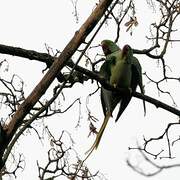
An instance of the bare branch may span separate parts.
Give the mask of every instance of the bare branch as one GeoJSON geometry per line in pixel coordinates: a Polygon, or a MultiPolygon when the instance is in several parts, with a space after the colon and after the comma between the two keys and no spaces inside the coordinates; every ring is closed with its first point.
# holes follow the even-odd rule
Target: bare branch
{"type": "Polygon", "coordinates": [[[59,139],[55,139],[50,132],[49,132],[51,136],[50,141],[52,147],[48,152],[48,161],[45,167],[41,167],[37,161],[37,163],[39,175],[39,177],[41,180],[59,177],[63,177],[63,176],[67,177],[72,180],[76,180],[85,179],[90,180],[95,178],[98,179],[98,172],[91,174],[90,170],[85,166],[82,166],[80,170],[76,174],[77,169],[78,169],[81,162],[80,158],[79,158],[77,153],[73,148],[72,146],[68,147],[63,143],[62,139],[65,134],[64,131],[63,131],[59,139]]]}
{"type": "MultiPolygon", "coordinates": [[[[112,0],[102,0],[95,9],[86,21],[79,30],[80,31],[77,31],[72,39],[65,48],[60,55],[53,63],[49,70],[31,93],[19,107],[17,111],[15,113],[13,117],[7,127],[6,134],[7,132],[7,137],[5,142],[3,143],[3,147],[0,148],[4,150],[2,150],[0,152],[3,152],[6,148],[9,143],[14,135],[14,134],[18,128],[22,123],[24,118],[29,112],[40,98],[45,92],[50,85],[51,84],[58,73],[64,66],[67,61],[68,61],[80,45],[81,43],[85,41],[85,39],[87,36],[92,30],[96,25],[105,12],[108,7],[112,2],[112,0]]],[[[2,153],[1,156],[2,158],[2,153]]]]}

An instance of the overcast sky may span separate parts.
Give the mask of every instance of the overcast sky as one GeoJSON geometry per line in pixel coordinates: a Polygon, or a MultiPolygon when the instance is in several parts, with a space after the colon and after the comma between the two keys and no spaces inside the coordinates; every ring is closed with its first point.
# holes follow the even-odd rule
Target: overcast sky
{"type": "MultiPolygon", "coordinates": [[[[33,0],[29,1],[21,0],[14,1],[8,0],[4,1],[0,0],[0,17],[1,27],[0,34],[1,44],[20,47],[35,50],[41,52],[46,52],[45,43],[52,48],[62,50],[72,37],[76,31],[90,14],[95,5],[95,1],[91,0],[79,0],[77,8],[79,20],[77,24],[73,6],[70,0],[33,0]]],[[[133,98],[130,104],[116,124],[113,118],[109,123],[104,134],[99,147],[86,162],[88,166],[94,172],[97,170],[104,174],[107,179],[113,180],[125,178],[126,179],[134,179],[145,180],[146,178],[131,170],[126,163],[126,159],[128,158],[139,164],[143,163],[143,159],[137,151],[128,151],[128,147],[136,146],[137,141],[142,142],[143,134],[148,137],[161,135],[167,123],[177,121],[177,117],[164,110],[158,109],[154,106],[147,103],[147,114],[144,118],[143,106],[141,100],[133,98]]],[[[81,127],[75,129],[78,119],[78,115],[77,111],[78,105],[74,106],[70,111],[65,114],[56,116],[44,121],[56,135],[57,137],[64,128],[70,131],[76,142],[76,147],[80,155],[84,156],[84,152],[90,147],[94,140],[95,136],[87,138],[88,134],[87,111],[85,107],[85,103],[87,95],[92,92],[96,87],[87,81],[84,85],[80,84],[75,86],[75,88],[65,91],[65,95],[69,103],[78,97],[82,97],[81,127]]],[[[46,157],[45,153],[47,149],[46,145],[47,141],[42,145],[33,132],[32,135],[28,134],[20,140],[16,148],[20,152],[24,152],[25,158],[27,162],[25,170],[18,174],[17,180],[30,179],[38,179],[37,172],[36,160],[39,159],[43,161],[46,157]]],[[[28,95],[43,76],[42,71],[45,65],[37,62],[15,57],[0,55],[0,61],[4,58],[8,59],[10,65],[8,75],[15,73],[22,77],[26,84],[26,94],[28,95]]],[[[148,24],[157,16],[154,14],[148,14],[153,11],[148,10],[141,15],[141,10],[145,8],[145,4],[138,4],[137,9],[137,14],[139,25],[134,30],[132,36],[123,29],[121,39],[118,43],[121,47],[128,42],[132,47],[141,49],[148,46],[144,33],[148,33],[148,24]]],[[[99,94],[89,99],[89,106],[94,115],[102,122],[103,118],[103,114],[100,103],[99,94]]],[[[105,25],[93,43],[97,45],[104,39],[110,39],[115,38],[115,31],[111,30],[116,26],[105,25]]],[[[154,177],[148,178],[151,180],[170,180],[168,179],[179,180],[179,168],[165,171],[154,177]]],[[[158,71],[157,62],[143,61],[142,56],[138,56],[143,68],[143,72],[148,71],[154,78],[158,71]]],[[[148,83],[147,79],[144,79],[146,89],[146,94],[162,100],[172,106],[172,100],[166,96],[158,96],[157,91],[153,90],[154,86],[148,83]]],[[[179,73],[179,65],[172,70],[175,75],[179,73]]],[[[178,99],[179,89],[173,91],[175,99],[178,99]]],[[[156,143],[153,148],[158,147],[159,149],[163,148],[156,143]]],[[[68,107],[66,103],[62,108],[68,107]]],[[[171,52],[166,57],[171,57],[171,52]]],[[[178,84],[171,84],[176,87],[178,84]]],[[[91,56],[95,56],[94,51],[91,56]]],[[[177,105],[180,102],[176,101],[177,105]]]]}

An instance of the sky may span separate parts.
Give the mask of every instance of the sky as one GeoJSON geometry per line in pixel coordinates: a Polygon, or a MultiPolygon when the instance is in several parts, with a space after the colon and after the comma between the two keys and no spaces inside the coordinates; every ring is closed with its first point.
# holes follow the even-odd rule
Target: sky
{"type": "MultiPolygon", "coordinates": [[[[41,52],[46,52],[45,44],[55,49],[62,50],[72,37],[76,31],[91,13],[95,6],[95,1],[91,0],[87,1],[79,0],[77,5],[78,21],[74,15],[73,3],[69,0],[44,0],[34,1],[36,0],[26,1],[22,0],[12,1],[8,0],[4,1],[1,0],[0,13],[1,27],[0,34],[1,44],[25,48],[35,50],[41,52]]],[[[137,151],[129,151],[127,147],[135,147],[138,142],[142,142],[142,136],[148,137],[157,136],[161,134],[168,123],[176,121],[177,117],[162,109],[158,109],[153,105],[146,103],[147,107],[147,115],[144,117],[142,101],[133,97],[131,102],[116,124],[113,118],[109,122],[102,139],[99,147],[86,162],[87,166],[94,171],[99,170],[107,179],[114,180],[120,178],[145,180],[147,178],[138,174],[128,167],[126,163],[127,158],[138,164],[144,164],[143,160],[137,151]]],[[[78,84],[72,89],[65,90],[64,93],[67,101],[61,106],[64,108],[75,99],[80,97],[82,101],[81,108],[80,127],[75,128],[78,122],[79,115],[77,111],[78,105],[73,106],[71,110],[64,114],[61,114],[43,121],[44,124],[49,126],[50,130],[58,137],[63,129],[67,129],[70,132],[76,143],[75,147],[82,157],[94,140],[95,136],[88,137],[88,131],[87,110],[85,107],[86,97],[97,88],[88,81],[83,84],[78,84]]],[[[38,179],[37,172],[36,160],[43,164],[46,159],[46,152],[49,146],[49,141],[45,139],[43,143],[37,139],[36,133],[26,133],[15,146],[15,150],[19,152],[23,152],[26,161],[25,170],[18,173],[17,180],[23,180],[31,175],[31,179],[38,179]]],[[[44,64],[34,61],[30,61],[22,58],[3,55],[0,55],[1,60],[5,58],[9,61],[9,71],[1,73],[1,77],[10,77],[14,73],[18,74],[25,82],[26,95],[28,95],[43,76],[42,70],[46,67],[44,64]]],[[[147,7],[142,1],[141,4],[137,4],[137,14],[139,25],[134,30],[132,36],[127,32],[125,26],[122,30],[122,34],[118,43],[121,47],[127,43],[137,49],[149,47],[150,43],[146,41],[145,36],[148,32],[149,22],[156,18],[156,14],[151,14],[152,10],[148,10],[142,15],[141,7],[147,7]]],[[[143,72],[150,72],[152,77],[156,78],[159,71],[158,63],[144,58],[143,56],[137,56],[142,64],[143,72]]],[[[146,94],[155,98],[162,100],[172,106],[172,100],[167,96],[163,95],[159,95],[153,84],[143,77],[144,81],[146,94]]],[[[102,122],[103,114],[98,93],[89,99],[88,106],[93,114],[102,122]]],[[[95,46],[104,39],[115,39],[114,24],[105,25],[93,42],[95,46]]],[[[160,179],[167,180],[171,179],[178,180],[178,168],[174,168],[163,172],[153,177],[149,177],[150,180],[158,180],[160,179]]],[[[177,100],[179,97],[177,83],[172,82],[167,88],[172,90],[173,95],[177,100]]],[[[156,143],[150,147],[154,150],[162,148],[163,142],[161,143],[156,143]]],[[[172,74],[176,75],[179,74],[179,66],[173,66],[172,74]]],[[[171,57],[176,48],[175,46],[165,57],[171,57]]],[[[175,64],[175,57],[167,63],[171,65],[175,64]]],[[[88,53],[94,59],[95,53],[93,50],[88,53]]],[[[37,123],[37,127],[41,130],[42,121],[37,123]]],[[[102,53],[100,48],[97,50],[102,53]]],[[[180,160],[177,156],[176,161],[180,160]]],[[[178,106],[180,102],[176,101],[178,106]]],[[[100,127],[101,123],[96,126],[100,127]]],[[[82,65],[86,64],[82,61],[82,65]]],[[[162,160],[162,163],[167,162],[162,160]]]]}

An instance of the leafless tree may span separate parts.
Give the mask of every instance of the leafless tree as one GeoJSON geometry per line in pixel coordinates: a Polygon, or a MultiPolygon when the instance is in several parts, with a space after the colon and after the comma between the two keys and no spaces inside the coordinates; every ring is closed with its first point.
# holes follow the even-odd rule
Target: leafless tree
{"type": "MultiPolygon", "coordinates": [[[[13,170],[9,170],[6,166],[7,160],[12,153],[12,149],[20,136],[27,130],[34,130],[40,138],[37,128],[32,125],[35,121],[52,116],[58,113],[64,113],[70,109],[75,103],[81,104],[79,97],[64,110],[52,104],[57,102],[57,97],[62,96],[64,88],[74,88],[74,84],[78,82],[83,83],[91,78],[93,84],[97,83],[97,89],[96,93],[101,85],[113,91],[120,91],[125,93],[124,89],[116,88],[112,87],[107,81],[98,74],[98,65],[104,60],[97,55],[98,59],[93,60],[88,56],[87,51],[91,49],[96,49],[98,45],[94,47],[91,43],[105,24],[112,23],[116,23],[116,31],[114,41],[117,42],[121,35],[121,29],[125,27],[127,32],[133,36],[133,30],[138,24],[138,16],[136,16],[136,1],[130,0],[101,0],[88,18],[65,47],[63,51],[58,50],[54,52],[52,49],[47,46],[47,53],[41,53],[34,50],[29,50],[17,47],[0,44],[0,54],[6,54],[25,58],[29,60],[37,61],[46,64],[48,70],[42,79],[27,97],[24,94],[24,81],[15,73],[9,81],[4,78],[0,78],[3,89],[0,93],[1,106],[7,106],[9,111],[5,116],[1,118],[0,131],[0,173],[2,177],[7,174],[16,176],[17,169],[24,169],[24,160],[22,155],[20,154],[16,161],[16,166],[13,170]],[[41,98],[56,77],[58,83],[54,86],[51,98],[44,100],[41,98]],[[79,63],[82,57],[86,57],[87,68],[80,66],[79,63]],[[73,54],[79,52],[79,56],[75,63],[72,59],[73,54]],[[62,70],[65,66],[68,70],[65,74],[62,70]],[[87,36],[92,33],[90,37],[87,42],[87,36]],[[95,31],[92,30],[96,27],[95,31]]],[[[175,101],[170,92],[162,88],[161,84],[167,81],[180,81],[180,77],[176,77],[170,76],[167,72],[168,67],[166,58],[166,54],[168,50],[169,44],[179,43],[180,39],[173,39],[179,30],[174,25],[178,20],[180,12],[180,0],[150,0],[146,2],[153,11],[158,10],[160,15],[158,23],[150,23],[150,36],[146,37],[148,41],[152,42],[150,47],[146,49],[133,49],[134,54],[140,54],[153,61],[158,61],[161,65],[162,78],[157,81],[152,78],[148,73],[144,73],[144,77],[151,83],[155,84],[159,93],[165,94],[170,97],[175,106],[175,101]]],[[[67,157],[76,152],[71,146],[65,146],[61,138],[64,136],[64,131],[58,139],[55,139],[49,130],[48,131],[50,136],[52,147],[48,152],[48,162],[44,168],[37,161],[38,170],[40,179],[54,179],[57,177],[64,176],[70,179],[100,179],[99,172],[92,173],[82,162],[82,160],[76,155],[76,162],[69,162],[67,157]],[[53,163],[54,169],[50,168],[53,163]]],[[[179,135],[173,139],[169,138],[169,133],[172,127],[176,127],[180,125],[179,120],[175,119],[175,122],[168,124],[163,133],[156,137],[146,138],[144,135],[142,144],[138,143],[136,147],[129,147],[129,150],[138,150],[146,162],[156,168],[154,172],[147,173],[134,164],[128,159],[127,164],[135,171],[146,176],[151,176],[160,172],[164,169],[180,166],[180,164],[160,165],[154,162],[153,159],[161,158],[166,158],[173,159],[172,149],[175,143],[179,142],[179,135]],[[159,141],[166,138],[167,146],[159,152],[155,153],[148,149],[153,141],[159,141]],[[167,155],[162,154],[166,151],[167,155]]],[[[151,97],[135,92],[132,96],[142,99],[179,117],[180,117],[180,111],[172,106],[151,97]]],[[[94,123],[96,119],[89,110],[90,133],[97,133],[94,123]]],[[[0,69],[8,70],[9,65],[7,60],[3,59],[0,63],[0,69]]],[[[77,1],[72,1],[74,8],[74,14],[78,22],[78,16],[77,1]]]]}

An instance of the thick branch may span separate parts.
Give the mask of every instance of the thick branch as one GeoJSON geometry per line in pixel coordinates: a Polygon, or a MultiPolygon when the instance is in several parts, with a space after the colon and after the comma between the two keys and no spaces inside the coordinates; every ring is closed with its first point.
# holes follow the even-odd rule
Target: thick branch
{"type": "MultiPolygon", "coordinates": [[[[35,51],[22,49],[23,48],[12,47],[10,46],[0,45],[0,53],[8,54],[11,55],[15,55],[20,57],[27,58],[31,60],[37,60],[41,62],[43,62],[50,65],[51,66],[53,62],[53,57],[48,54],[44,53],[40,53],[35,51]]],[[[143,96],[142,94],[136,92],[132,95],[137,98],[143,99],[148,102],[155,105],[157,108],[159,107],[168,111],[178,116],[180,116],[180,111],[164,103],[146,95],[143,96]]],[[[89,78],[94,79],[101,83],[101,84],[107,88],[112,90],[112,87],[106,82],[104,78],[102,78],[97,74],[84,68],[77,65],[75,68],[75,70],[80,72],[88,76],[89,78]]],[[[68,66],[72,68],[74,67],[74,63],[70,60],[65,64],[68,66]]],[[[119,90],[121,91],[120,88],[119,90]]]]}
{"type": "Polygon", "coordinates": [[[105,12],[108,7],[112,2],[114,0],[102,0],[100,2],[92,13],[86,21],[81,27],[75,34],[74,36],[64,49],[60,55],[53,63],[49,70],[27,98],[26,99],[19,107],[19,108],[14,115],[7,127],[7,138],[5,143],[3,149],[5,149],[16,131],[24,118],[40,98],[46,91],[47,89],[53,81],[58,73],[64,66],[68,59],[72,58],[71,57],[80,45],[81,43],[85,41],[85,39],[90,32],[91,32],[105,12]]]}
{"type": "Polygon", "coordinates": [[[133,96],[144,100],[152,104],[154,104],[158,109],[159,107],[168,111],[180,117],[180,112],[179,110],[168,105],[160,101],[146,95],[143,95],[137,92],[136,91],[133,95],[133,96]]]}
{"type": "Polygon", "coordinates": [[[37,60],[41,62],[45,62],[44,63],[52,65],[53,59],[53,57],[46,53],[40,53],[33,50],[27,50],[22,48],[9,46],[1,44],[0,45],[0,53],[2,54],[6,54],[14,56],[16,56],[29,59],[32,60],[37,60]]]}

